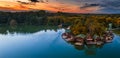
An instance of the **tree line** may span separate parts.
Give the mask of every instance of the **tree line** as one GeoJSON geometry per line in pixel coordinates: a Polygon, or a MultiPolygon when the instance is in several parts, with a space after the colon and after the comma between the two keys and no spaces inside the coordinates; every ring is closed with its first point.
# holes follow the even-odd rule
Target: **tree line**
{"type": "MultiPolygon", "coordinates": [[[[39,10],[41,11],[36,11],[20,12],[0,12],[0,25],[39,25],[37,26],[42,25],[49,25],[50,27],[50,25],[54,26],[52,25],[56,26],[60,24],[63,24],[63,26],[67,26],[71,25],[75,24],[74,25],[78,23],[82,23],[84,27],[84,24],[88,25],[86,24],[90,22],[89,21],[97,22],[105,26],[106,27],[108,27],[108,24],[111,23],[112,23],[114,28],[119,27],[120,27],[120,15],[118,14],[82,14],[66,13],[59,12],[57,13],[49,13],[43,10],[39,10]]],[[[93,22],[92,26],[94,24],[93,22]]]]}

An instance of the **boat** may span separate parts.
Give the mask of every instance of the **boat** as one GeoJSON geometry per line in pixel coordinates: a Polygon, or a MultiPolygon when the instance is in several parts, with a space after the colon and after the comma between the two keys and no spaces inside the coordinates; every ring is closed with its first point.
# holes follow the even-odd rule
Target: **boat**
{"type": "Polygon", "coordinates": [[[96,45],[102,45],[103,43],[103,41],[98,41],[97,40],[96,45]]]}
{"type": "Polygon", "coordinates": [[[75,45],[80,45],[78,46],[84,45],[84,39],[80,37],[76,37],[75,40],[75,45]]]}
{"type": "Polygon", "coordinates": [[[92,35],[88,35],[86,38],[85,42],[87,43],[85,44],[96,44],[96,43],[92,37],[90,36],[92,35]]]}
{"type": "Polygon", "coordinates": [[[62,36],[63,39],[68,42],[70,41],[74,41],[74,36],[68,33],[63,33],[62,36]]]}
{"type": "Polygon", "coordinates": [[[106,36],[105,38],[105,42],[109,43],[112,42],[113,38],[112,36],[106,36]]]}
{"type": "Polygon", "coordinates": [[[92,44],[96,44],[96,42],[94,41],[86,41],[86,44],[89,44],[87,45],[92,44]]]}
{"type": "Polygon", "coordinates": [[[112,42],[112,41],[114,37],[114,33],[113,35],[112,31],[108,31],[108,33],[107,31],[105,35],[107,36],[104,36],[104,41],[108,43],[112,42]]]}
{"type": "Polygon", "coordinates": [[[69,42],[74,41],[74,36],[70,35],[68,35],[68,36],[65,40],[69,42]]]}
{"type": "Polygon", "coordinates": [[[62,36],[62,38],[66,39],[68,35],[68,33],[63,33],[62,36]]]}
{"type": "Polygon", "coordinates": [[[102,39],[99,37],[98,37],[94,40],[96,41],[96,45],[102,45],[104,43],[102,39]]]}

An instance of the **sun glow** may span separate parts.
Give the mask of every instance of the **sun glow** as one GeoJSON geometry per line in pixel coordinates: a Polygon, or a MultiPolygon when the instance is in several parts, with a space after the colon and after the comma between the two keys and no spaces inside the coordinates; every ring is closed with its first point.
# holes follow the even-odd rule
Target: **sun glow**
{"type": "Polygon", "coordinates": [[[21,11],[25,10],[23,11],[36,10],[46,10],[54,12],[59,12],[57,11],[65,12],[78,13],[87,13],[97,9],[99,7],[95,8],[97,7],[85,9],[80,9],[80,7],[75,5],[66,4],[56,3],[55,2],[51,3],[32,3],[24,4],[17,2],[10,2],[4,1],[0,1],[0,10],[4,10],[17,11],[21,11]],[[69,7],[68,8],[68,6],[69,6],[69,7]]]}

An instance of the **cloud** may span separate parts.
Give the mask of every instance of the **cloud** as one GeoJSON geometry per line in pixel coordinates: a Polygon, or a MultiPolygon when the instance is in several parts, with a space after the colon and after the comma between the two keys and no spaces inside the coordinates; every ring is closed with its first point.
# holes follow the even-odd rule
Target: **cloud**
{"type": "Polygon", "coordinates": [[[114,0],[116,1],[104,1],[104,3],[100,6],[102,7],[114,9],[120,9],[120,1],[118,0],[114,0]]]}
{"type": "Polygon", "coordinates": [[[85,3],[85,5],[81,6],[80,9],[89,8],[87,7],[91,8],[89,7],[95,7],[100,5],[98,4],[91,4],[85,3]]]}
{"type": "Polygon", "coordinates": [[[30,0],[28,1],[35,2],[39,2],[44,3],[49,1],[47,0],[30,0]]]}
{"type": "Polygon", "coordinates": [[[79,0],[82,4],[82,6],[80,6],[80,9],[88,10],[89,9],[93,10],[95,12],[108,13],[120,13],[120,0],[93,0],[95,1],[91,0],[87,1],[89,0],[79,0]],[[97,10],[94,10],[95,9],[97,10]]]}
{"type": "MultiPolygon", "coordinates": [[[[55,12],[55,10],[58,11],[56,10],[66,12],[68,11],[69,12],[73,11],[79,13],[84,11],[85,13],[85,11],[89,13],[89,12],[93,12],[94,14],[94,12],[99,13],[99,12],[104,13],[120,13],[120,0],[16,0],[14,1],[19,1],[19,4],[24,4],[25,5],[30,4],[28,5],[33,4],[31,2],[36,2],[38,3],[34,3],[35,4],[31,6],[36,6],[33,8],[37,8],[38,10],[37,6],[38,7],[41,9],[43,8],[44,9],[54,10],[55,12]],[[40,4],[43,6],[43,4],[44,4],[44,7],[40,7],[39,7],[40,5],[40,4]],[[42,5],[41,3],[42,3],[43,3],[42,5]]],[[[30,6],[25,6],[28,7],[32,7],[30,6]]],[[[13,4],[9,5],[12,6],[12,5],[13,4]]],[[[7,1],[9,0],[5,0],[7,1]]]]}
{"type": "Polygon", "coordinates": [[[22,4],[30,4],[28,2],[16,1],[22,4]]]}
{"type": "Polygon", "coordinates": [[[35,2],[39,2],[39,0],[30,0],[28,1],[35,2]]]}
{"type": "Polygon", "coordinates": [[[100,10],[101,12],[106,13],[120,13],[120,1],[118,0],[104,0],[102,4],[99,5],[104,8],[100,10]]]}

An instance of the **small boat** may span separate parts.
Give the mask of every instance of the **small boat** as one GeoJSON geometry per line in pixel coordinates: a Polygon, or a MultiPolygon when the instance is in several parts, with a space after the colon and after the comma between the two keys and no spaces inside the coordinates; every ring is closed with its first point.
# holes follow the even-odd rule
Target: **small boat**
{"type": "Polygon", "coordinates": [[[96,42],[94,41],[87,41],[86,44],[96,44],[96,42]]]}
{"type": "Polygon", "coordinates": [[[113,38],[112,36],[106,36],[105,38],[105,42],[109,43],[112,42],[113,38]]]}
{"type": "Polygon", "coordinates": [[[98,37],[94,40],[96,41],[96,45],[102,45],[104,43],[100,37],[98,37]]]}
{"type": "Polygon", "coordinates": [[[78,46],[84,45],[84,39],[79,37],[76,37],[75,40],[75,45],[80,45],[78,46]]]}
{"type": "Polygon", "coordinates": [[[75,45],[80,45],[78,46],[84,45],[84,44],[80,42],[76,42],[75,45]]]}
{"type": "Polygon", "coordinates": [[[66,39],[68,35],[68,33],[63,33],[62,36],[62,38],[66,39]]]}
{"type": "Polygon", "coordinates": [[[93,38],[89,35],[87,36],[85,42],[86,40],[86,44],[96,44],[96,43],[93,38]]]}
{"type": "Polygon", "coordinates": [[[74,36],[70,35],[68,35],[68,36],[65,40],[68,42],[74,41],[74,36]]]}
{"type": "Polygon", "coordinates": [[[108,43],[112,42],[112,41],[114,37],[114,35],[112,31],[107,31],[104,35],[104,41],[108,43]]]}
{"type": "Polygon", "coordinates": [[[63,33],[62,36],[63,39],[68,42],[70,41],[74,41],[74,36],[68,33],[63,33]]]}
{"type": "Polygon", "coordinates": [[[96,41],[96,45],[102,45],[104,43],[102,41],[98,41],[97,43],[96,41]]]}

